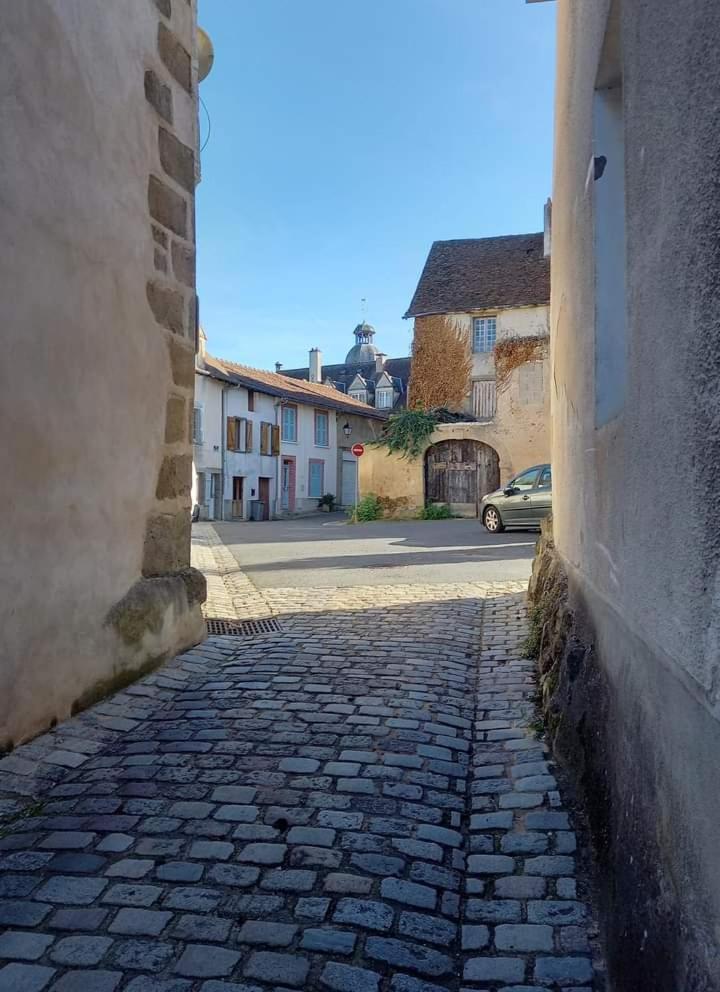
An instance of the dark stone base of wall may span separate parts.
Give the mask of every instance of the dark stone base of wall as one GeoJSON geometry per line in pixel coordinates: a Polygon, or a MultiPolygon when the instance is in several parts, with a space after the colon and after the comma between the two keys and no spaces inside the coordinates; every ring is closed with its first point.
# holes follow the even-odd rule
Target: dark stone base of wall
{"type": "Polygon", "coordinates": [[[614,992],[716,992],[720,991],[719,893],[715,884],[720,868],[720,734],[717,724],[665,663],[629,629],[622,618],[565,566],[553,543],[551,521],[543,529],[529,589],[534,630],[539,640],[538,652],[543,706],[553,750],[572,778],[589,822],[597,870],[597,889],[610,978],[614,992]],[[714,817],[716,845],[708,832],[707,817],[714,817]]]}

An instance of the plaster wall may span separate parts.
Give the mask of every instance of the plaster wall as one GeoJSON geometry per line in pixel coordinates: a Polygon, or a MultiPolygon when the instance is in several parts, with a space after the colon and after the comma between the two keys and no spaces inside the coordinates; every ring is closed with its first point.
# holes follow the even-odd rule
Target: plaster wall
{"type": "Polygon", "coordinates": [[[353,479],[353,469],[348,467],[356,461],[355,456],[351,455],[350,450],[355,443],[362,443],[366,445],[365,454],[359,459],[365,458],[368,451],[367,443],[379,437],[384,421],[373,420],[363,416],[336,413],[337,465],[336,471],[337,490],[333,491],[337,498],[338,504],[341,500],[343,489],[343,471],[348,472],[353,479]],[[346,438],[343,432],[343,427],[347,423],[353,428],[350,437],[346,438]]]}
{"type": "Polygon", "coordinates": [[[226,390],[226,417],[241,417],[249,420],[253,423],[252,451],[246,452],[225,451],[225,519],[231,519],[232,510],[233,476],[244,478],[243,507],[244,518],[249,519],[251,500],[259,498],[259,477],[270,478],[270,500],[269,513],[271,517],[275,515],[279,460],[277,456],[260,454],[261,423],[279,424],[279,401],[274,397],[254,391],[253,411],[249,410],[249,394],[247,389],[240,387],[231,387],[226,390]]]}
{"type": "MultiPolygon", "coordinates": [[[[545,336],[549,334],[550,307],[546,305],[533,307],[522,307],[481,311],[470,313],[454,313],[449,315],[467,335],[472,347],[473,329],[473,317],[496,316],[496,337],[497,341],[510,337],[545,336]]],[[[494,374],[495,368],[493,352],[478,353],[473,352],[473,361],[471,374],[473,378],[490,377],[494,374]]]]}
{"type": "Polygon", "coordinates": [[[551,338],[555,542],[571,578],[571,598],[587,621],[588,638],[597,644],[598,704],[609,709],[613,731],[628,747],[610,746],[608,723],[589,724],[608,760],[604,773],[584,754],[583,782],[607,773],[611,809],[605,812],[612,836],[608,857],[610,883],[620,885],[626,865],[622,847],[651,851],[652,883],[638,889],[624,937],[608,915],[617,989],[640,989],[615,953],[618,946],[651,968],[653,955],[667,964],[653,989],[719,989],[717,962],[711,975],[710,956],[720,937],[720,856],[717,848],[718,788],[720,693],[720,544],[717,469],[720,459],[720,281],[718,259],[720,137],[710,107],[719,85],[720,8],[711,0],[660,0],[653,4],[611,4],[609,0],[560,0],[558,7],[558,58],[553,215],[551,338]],[[593,157],[608,153],[602,134],[594,143],[593,122],[597,120],[596,78],[613,48],[619,48],[623,81],[626,228],[616,230],[617,252],[626,240],[626,367],[624,389],[596,372],[597,316],[611,302],[595,296],[596,272],[593,157]],[[620,815],[619,804],[636,797],[632,825],[620,815]],[[633,775],[648,776],[657,788],[646,790],[633,775]],[[687,934],[684,950],[675,934],[687,934]],[[603,424],[608,409],[617,414],[603,424]]]}
{"type": "Polygon", "coordinates": [[[315,408],[309,405],[297,404],[297,442],[281,441],[281,454],[296,457],[295,496],[295,513],[313,512],[317,510],[317,497],[309,497],[309,459],[324,461],[323,493],[338,494],[337,453],[337,419],[333,410],[322,410],[328,414],[328,446],[316,446],[315,441],[315,408]]]}
{"type": "MultiPolygon", "coordinates": [[[[162,248],[163,284],[173,296],[175,331],[161,325],[150,304],[148,283],[158,276],[148,195],[150,175],[164,176],[159,147],[159,115],[144,91],[146,71],[153,69],[173,106],[172,134],[193,154],[196,136],[196,92],[189,61],[194,42],[195,5],[175,2],[172,19],[164,18],[151,0],[88,4],[83,0],[37,0],[3,4],[0,38],[0,127],[4,138],[0,177],[0,281],[3,291],[3,361],[0,367],[0,400],[4,430],[3,512],[0,551],[2,645],[0,649],[0,747],[26,739],[117,681],[203,637],[199,603],[167,575],[177,576],[189,562],[190,416],[192,392],[190,312],[194,312],[194,293],[174,277],[162,248]],[[162,571],[163,588],[175,591],[153,607],[153,628],[119,629],[116,608],[140,582],[144,597],[162,571]],[[160,22],[188,53],[188,90],[180,86],[161,59],[158,36],[160,22]]],[[[181,235],[181,249],[191,258],[193,194],[165,176],[189,219],[181,235]]],[[[194,263],[189,260],[184,278],[194,280],[194,263]]]]}
{"type": "MultiPolygon", "coordinates": [[[[195,373],[195,390],[194,405],[200,407],[202,414],[202,443],[193,443],[193,470],[191,502],[194,507],[198,502],[199,492],[198,475],[203,473],[207,475],[220,472],[222,467],[222,385],[216,380],[204,375],[195,373]]],[[[209,483],[206,479],[204,507],[208,507],[209,497],[209,483]]],[[[207,515],[207,510],[201,510],[203,517],[207,515]]]]}

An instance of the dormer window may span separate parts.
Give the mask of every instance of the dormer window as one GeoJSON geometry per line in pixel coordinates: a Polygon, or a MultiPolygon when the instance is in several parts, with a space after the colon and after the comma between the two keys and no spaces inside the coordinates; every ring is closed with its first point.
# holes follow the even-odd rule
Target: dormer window
{"type": "Polygon", "coordinates": [[[394,393],[394,389],[387,387],[376,389],[375,399],[377,408],[384,409],[389,409],[393,407],[394,393]]]}
{"type": "Polygon", "coordinates": [[[362,390],[354,389],[349,392],[350,397],[363,403],[367,403],[367,390],[363,389],[362,390]]]}

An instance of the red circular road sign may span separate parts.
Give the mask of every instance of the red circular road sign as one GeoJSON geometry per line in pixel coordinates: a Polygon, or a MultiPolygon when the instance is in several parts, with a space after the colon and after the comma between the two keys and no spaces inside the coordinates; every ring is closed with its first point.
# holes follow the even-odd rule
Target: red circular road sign
{"type": "Polygon", "coordinates": [[[359,457],[363,455],[365,450],[363,444],[357,443],[352,446],[351,451],[354,456],[359,457]]]}

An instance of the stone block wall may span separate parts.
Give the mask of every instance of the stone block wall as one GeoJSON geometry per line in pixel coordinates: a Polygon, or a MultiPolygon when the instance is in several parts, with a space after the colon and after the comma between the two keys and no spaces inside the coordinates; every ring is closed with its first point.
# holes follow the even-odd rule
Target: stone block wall
{"type": "Polygon", "coordinates": [[[8,195],[0,200],[0,284],[3,288],[5,353],[0,373],[0,402],[8,436],[1,564],[8,583],[0,608],[0,749],[14,746],[204,637],[204,579],[190,568],[191,430],[196,332],[194,189],[198,173],[196,0],[130,0],[88,5],[80,0],[46,0],[42,3],[8,5],[0,38],[0,73],[13,83],[0,114],[8,151],[3,160],[3,183],[8,195]]]}

